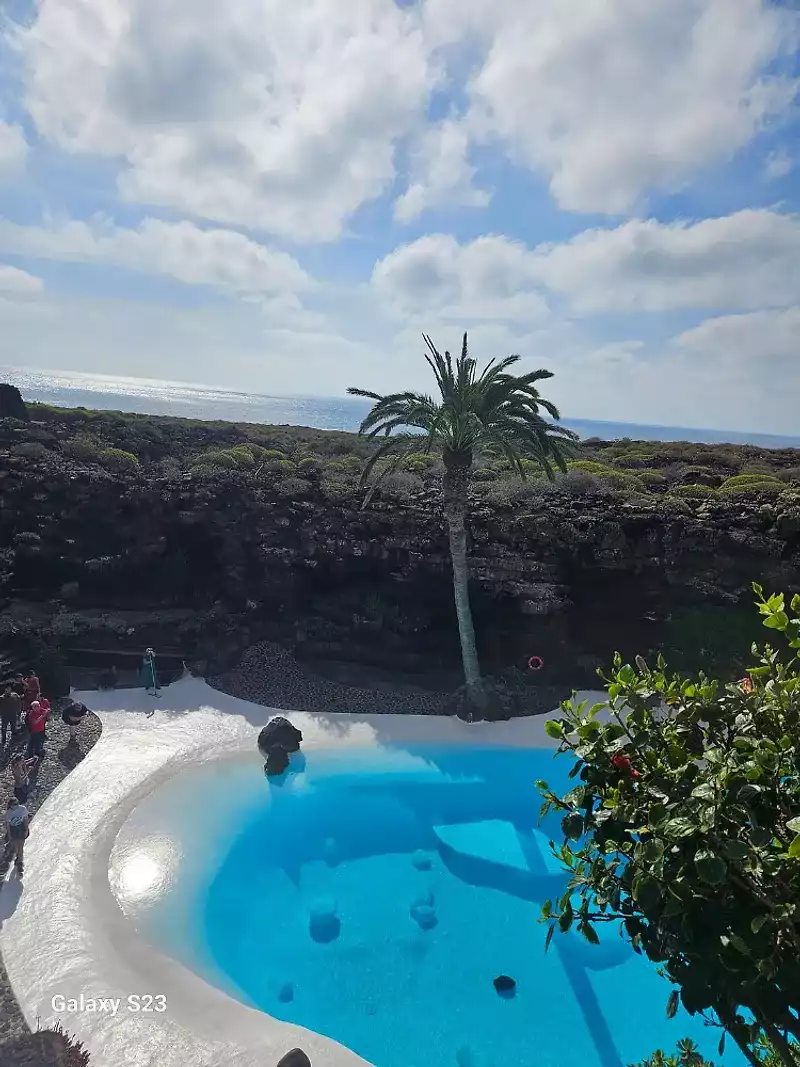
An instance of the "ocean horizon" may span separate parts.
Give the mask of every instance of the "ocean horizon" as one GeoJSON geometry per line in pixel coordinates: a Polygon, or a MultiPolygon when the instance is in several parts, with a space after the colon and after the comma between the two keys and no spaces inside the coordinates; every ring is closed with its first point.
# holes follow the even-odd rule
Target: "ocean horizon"
{"type": "MultiPolygon", "coordinates": [[[[206,421],[218,421],[272,425],[290,425],[354,432],[371,406],[369,401],[351,397],[284,396],[262,395],[191,383],[79,372],[38,370],[13,367],[0,367],[0,380],[17,386],[26,401],[45,403],[64,408],[79,408],[176,417],[206,421]]],[[[564,417],[560,421],[584,438],[596,437],[605,440],[631,439],[661,441],[684,441],[713,444],[749,444],[766,448],[800,448],[800,435],[781,435],[735,430],[684,427],[564,417]]]]}

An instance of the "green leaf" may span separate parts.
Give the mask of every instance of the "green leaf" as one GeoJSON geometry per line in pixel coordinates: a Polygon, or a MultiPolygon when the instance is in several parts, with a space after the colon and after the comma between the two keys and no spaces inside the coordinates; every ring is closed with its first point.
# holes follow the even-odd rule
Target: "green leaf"
{"type": "Polygon", "coordinates": [[[800,833],[800,816],[793,818],[787,822],[787,828],[796,833],[800,833]]]}
{"type": "Polygon", "coordinates": [[[549,738],[558,739],[564,737],[564,728],[562,724],[555,720],[548,720],[545,724],[545,732],[549,738]]]}
{"type": "Polygon", "coordinates": [[[599,937],[594,927],[588,922],[584,922],[578,927],[587,941],[593,945],[599,945],[600,941],[599,937]]]}
{"type": "Polygon", "coordinates": [[[667,1018],[671,1019],[675,1017],[679,1004],[679,990],[674,990],[670,992],[667,1004],[666,1011],[667,1018]]]}
{"type": "Polygon", "coordinates": [[[550,918],[552,911],[552,901],[548,899],[543,903],[542,908],[542,916],[546,919],[550,918]]]}
{"type": "Polygon", "coordinates": [[[643,851],[643,857],[649,862],[654,863],[661,859],[664,854],[664,846],[661,840],[657,838],[651,838],[644,844],[643,851]]]}
{"type": "Polygon", "coordinates": [[[573,922],[574,914],[571,909],[562,912],[558,920],[558,925],[561,932],[566,933],[570,928],[573,922]]]}
{"type": "Polygon", "coordinates": [[[704,782],[693,789],[691,795],[699,799],[712,800],[716,798],[716,791],[713,783],[708,782],[704,782]]]}
{"type": "Polygon", "coordinates": [[[549,950],[550,946],[556,926],[554,923],[549,926],[546,937],[545,942],[545,953],[549,950]]]}
{"type": "Polygon", "coordinates": [[[634,879],[632,887],[632,895],[637,904],[645,911],[656,904],[660,898],[661,894],[660,888],[658,882],[654,879],[644,874],[640,874],[634,879]]]}
{"type": "Polygon", "coordinates": [[[757,935],[764,925],[769,921],[770,917],[769,915],[761,915],[754,917],[751,921],[751,931],[757,935]]]}
{"type": "Polygon", "coordinates": [[[800,859],[800,833],[798,833],[791,842],[788,851],[789,857],[793,859],[800,859]]]}
{"type": "Polygon", "coordinates": [[[584,829],[584,819],[580,814],[574,813],[566,816],[562,821],[562,829],[566,837],[572,840],[577,840],[583,835],[584,829]]]}
{"type": "Polygon", "coordinates": [[[745,843],[738,840],[727,840],[723,846],[727,856],[732,860],[741,862],[745,860],[749,853],[749,849],[745,843]]]}
{"type": "Polygon", "coordinates": [[[685,817],[678,817],[667,822],[664,828],[665,835],[681,838],[690,836],[696,832],[698,828],[694,821],[685,817]]]}
{"type": "Polygon", "coordinates": [[[711,885],[719,885],[725,880],[727,869],[723,860],[707,849],[700,849],[695,855],[694,862],[698,875],[702,880],[711,885]]]}

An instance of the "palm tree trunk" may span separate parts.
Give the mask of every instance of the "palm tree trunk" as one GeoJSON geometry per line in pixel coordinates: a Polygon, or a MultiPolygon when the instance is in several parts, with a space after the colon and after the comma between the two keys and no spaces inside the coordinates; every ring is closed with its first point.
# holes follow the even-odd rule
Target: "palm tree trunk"
{"type": "Polygon", "coordinates": [[[480,672],[468,587],[467,535],[465,518],[467,481],[466,476],[459,477],[459,472],[445,471],[444,507],[447,524],[453,575],[454,595],[465,681],[470,704],[478,710],[484,710],[487,702],[480,672]]]}

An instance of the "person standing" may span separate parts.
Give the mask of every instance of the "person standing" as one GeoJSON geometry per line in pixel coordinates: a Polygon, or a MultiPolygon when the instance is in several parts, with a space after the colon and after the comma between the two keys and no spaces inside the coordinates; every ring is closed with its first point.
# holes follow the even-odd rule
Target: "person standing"
{"type": "Polygon", "coordinates": [[[143,659],[142,668],[142,673],[144,685],[147,692],[156,695],[160,694],[155,658],[155,651],[151,648],[147,648],[143,659]]]}
{"type": "Polygon", "coordinates": [[[6,840],[13,850],[15,864],[19,875],[23,875],[24,857],[24,845],[29,833],[29,814],[25,805],[21,803],[15,795],[9,799],[6,814],[6,840]]]}
{"type": "Polygon", "coordinates": [[[44,746],[46,738],[45,730],[50,712],[44,708],[38,700],[34,700],[31,704],[26,717],[26,722],[29,732],[29,739],[26,753],[28,757],[35,756],[42,760],[44,756],[44,746]]]}
{"type": "Polygon", "coordinates": [[[11,739],[18,729],[21,710],[21,704],[20,697],[7,685],[0,696],[0,728],[2,739],[0,747],[5,748],[7,739],[11,739]]]}
{"type": "Polygon", "coordinates": [[[37,757],[25,758],[20,752],[12,757],[10,766],[14,783],[13,793],[22,804],[26,804],[30,790],[30,776],[38,762],[37,757]]]}
{"type": "Polygon", "coordinates": [[[28,710],[33,702],[38,700],[41,691],[40,680],[33,670],[29,670],[23,680],[24,691],[23,700],[23,713],[27,714],[28,710]]]}

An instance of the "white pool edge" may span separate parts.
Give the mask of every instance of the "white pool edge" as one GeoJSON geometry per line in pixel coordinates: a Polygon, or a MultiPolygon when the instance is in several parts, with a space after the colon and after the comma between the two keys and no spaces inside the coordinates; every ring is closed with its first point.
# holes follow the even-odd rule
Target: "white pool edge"
{"type": "MultiPolygon", "coordinates": [[[[96,746],[44,803],[33,821],[22,888],[12,873],[0,891],[0,950],[15,995],[30,1027],[60,1025],[84,1042],[96,1067],[271,1067],[292,1047],[303,1047],[316,1067],[364,1067],[366,1060],[328,1038],[244,1006],[152,947],[120,909],[108,883],[109,858],[119,829],[141,799],[170,777],[222,753],[253,752],[259,727],[275,714],[285,714],[304,731],[303,749],[380,745],[384,743],[457,743],[552,748],[555,743],[544,732],[545,715],[494,723],[466,724],[452,717],[396,715],[320,715],[280,712],[221,694],[199,679],[186,678],[165,689],[158,702],[137,689],[81,695],[102,719],[103,733],[96,746]],[[129,995],[164,994],[168,1011],[144,1015],[127,1009],[129,995]],[[86,998],[120,1000],[118,1012],[86,1010],[86,998]],[[83,994],[84,1010],[55,1010],[52,998],[78,999],[83,994]]],[[[603,700],[604,693],[579,693],[579,699],[603,700]]]]}

